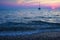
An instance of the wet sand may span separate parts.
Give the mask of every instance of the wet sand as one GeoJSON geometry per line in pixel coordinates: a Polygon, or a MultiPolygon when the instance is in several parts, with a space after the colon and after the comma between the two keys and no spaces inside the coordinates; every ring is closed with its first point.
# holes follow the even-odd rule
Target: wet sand
{"type": "Polygon", "coordinates": [[[29,35],[19,36],[20,35],[14,36],[3,36],[5,37],[1,36],[0,35],[0,40],[60,40],[60,32],[44,32],[42,33],[37,33],[29,35]]]}

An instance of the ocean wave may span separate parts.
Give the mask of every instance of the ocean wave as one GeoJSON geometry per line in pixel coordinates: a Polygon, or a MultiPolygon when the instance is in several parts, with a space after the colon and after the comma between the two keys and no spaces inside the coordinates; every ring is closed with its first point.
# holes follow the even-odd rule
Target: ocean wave
{"type": "Polygon", "coordinates": [[[34,11],[30,10],[1,10],[0,13],[0,24],[8,22],[17,22],[21,23],[19,22],[27,23],[32,20],[41,21],[49,22],[54,23],[60,23],[60,12],[55,10],[47,11],[48,10],[43,10],[37,11],[39,10],[32,10],[34,11]],[[23,11],[24,11],[24,12],[23,13],[23,11]]]}

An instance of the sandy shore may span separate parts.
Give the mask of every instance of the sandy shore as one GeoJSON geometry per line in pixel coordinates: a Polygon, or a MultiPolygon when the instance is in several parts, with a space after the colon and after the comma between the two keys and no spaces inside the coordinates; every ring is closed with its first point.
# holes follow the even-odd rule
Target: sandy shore
{"type": "Polygon", "coordinates": [[[0,36],[0,40],[60,40],[60,32],[45,32],[41,33],[37,33],[29,35],[22,36],[16,35],[18,36],[6,36],[4,37],[0,36]]]}

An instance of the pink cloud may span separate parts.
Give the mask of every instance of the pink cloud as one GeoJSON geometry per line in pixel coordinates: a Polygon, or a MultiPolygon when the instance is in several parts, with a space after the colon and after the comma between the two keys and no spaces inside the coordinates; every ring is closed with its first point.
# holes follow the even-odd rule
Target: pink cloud
{"type": "Polygon", "coordinates": [[[31,3],[19,4],[11,2],[0,2],[0,4],[6,5],[9,6],[21,6],[25,7],[23,6],[28,7],[38,7],[40,4],[40,6],[51,7],[53,9],[59,7],[60,7],[60,3],[48,4],[43,4],[35,3],[31,3]]]}

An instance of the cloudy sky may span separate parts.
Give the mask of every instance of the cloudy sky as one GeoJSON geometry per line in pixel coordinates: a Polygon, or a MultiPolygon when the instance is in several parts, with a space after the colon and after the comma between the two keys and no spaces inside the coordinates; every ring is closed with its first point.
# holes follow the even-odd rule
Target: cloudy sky
{"type": "Polygon", "coordinates": [[[0,0],[0,4],[2,4],[6,5],[4,4],[9,5],[23,5],[30,6],[35,5],[33,6],[39,5],[40,2],[40,5],[51,6],[52,8],[59,7],[60,3],[60,0],[0,0]]]}

